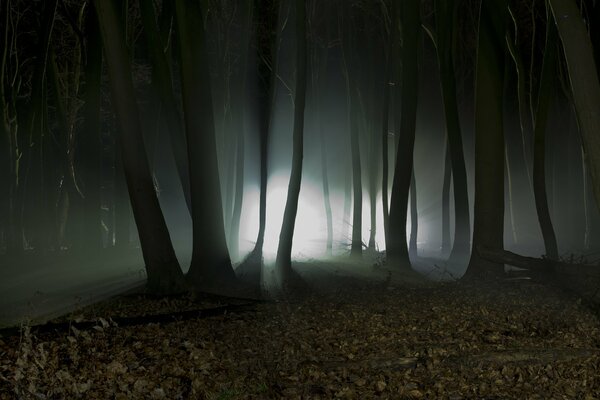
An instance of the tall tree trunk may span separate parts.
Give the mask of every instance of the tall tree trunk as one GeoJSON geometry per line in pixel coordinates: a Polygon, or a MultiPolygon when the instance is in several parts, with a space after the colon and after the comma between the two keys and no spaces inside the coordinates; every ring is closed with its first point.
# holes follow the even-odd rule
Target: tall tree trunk
{"type": "Polygon", "coordinates": [[[296,87],[294,97],[294,109],[293,147],[292,166],[291,173],[279,242],[276,260],[276,264],[282,282],[286,285],[292,271],[291,264],[291,255],[294,230],[301,184],[303,157],[304,123],[304,118],[307,78],[307,54],[306,31],[306,6],[304,0],[296,0],[296,87]]]}
{"type": "Polygon", "coordinates": [[[179,290],[183,276],[176,257],[165,221],[156,196],[145,150],[132,79],[130,63],[117,12],[112,1],[95,0],[94,5],[98,18],[108,69],[111,86],[112,99],[119,121],[119,141],[123,150],[123,164],[134,216],[137,225],[148,278],[148,289],[153,292],[164,293],[179,290]]]}
{"type": "Polygon", "coordinates": [[[0,187],[4,193],[0,198],[0,248],[3,241],[8,249],[11,235],[12,235],[10,224],[10,205],[13,200],[11,188],[11,176],[10,172],[12,168],[10,129],[8,119],[8,109],[5,96],[5,82],[7,58],[9,47],[9,17],[10,9],[9,3],[7,0],[4,7],[0,6],[0,18],[3,20],[0,26],[4,28],[0,35],[0,43],[2,43],[0,54],[0,187]]]}
{"type": "Polygon", "coordinates": [[[236,261],[239,257],[239,241],[241,216],[243,204],[244,183],[245,142],[247,95],[248,63],[248,54],[250,49],[251,41],[250,43],[254,8],[250,0],[243,0],[242,12],[247,17],[244,30],[247,39],[243,44],[241,59],[241,78],[240,91],[237,95],[238,99],[234,104],[237,104],[238,116],[235,126],[237,135],[236,158],[235,162],[236,170],[236,178],[235,193],[232,218],[230,228],[229,238],[230,242],[230,254],[236,261]]]}
{"type": "Polygon", "coordinates": [[[533,187],[537,214],[544,242],[546,257],[553,260],[558,260],[558,252],[557,241],[549,211],[546,187],[546,162],[545,158],[546,148],[546,141],[545,141],[550,103],[555,91],[555,78],[557,66],[557,57],[558,35],[555,24],[550,20],[551,14],[547,24],[546,41],[542,65],[537,106],[534,124],[533,187]]]}
{"type": "Polygon", "coordinates": [[[87,44],[86,49],[86,61],[84,73],[85,77],[85,88],[83,114],[83,126],[81,132],[80,149],[81,153],[80,164],[80,174],[83,185],[84,200],[83,205],[83,250],[94,252],[101,250],[103,246],[102,237],[101,203],[102,166],[101,117],[100,118],[101,104],[102,47],[101,35],[95,10],[91,7],[87,10],[86,23],[87,44]]]}
{"type": "Polygon", "coordinates": [[[313,47],[311,69],[311,86],[315,104],[316,116],[318,127],[318,132],[320,139],[321,171],[322,177],[323,197],[323,201],[326,218],[326,228],[327,232],[326,243],[326,254],[331,257],[333,249],[333,221],[331,205],[327,161],[327,142],[322,120],[320,94],[317,92],[319,84],[323,82],[323,77],[326,78],[328,65],[327,48],[325,47],[322,52],[322,58],[320,66],[318,62],[318,52],[315,44],[313,47]]]}
{"type": "Polygon", "coordinates": [[[415,136],[418,93],[418,50],[420,26],[420,2],[416,0],[406,0],[401,2],[402,56],[401,103],[400,109],[396,113],[396,131],[399,136],[397,144],[397,152],[390,206],[389,239],[387,250],[389,265],[410,269],[410,263],[406,238],[406,229],[410,184],[413,166],[413,155],[415,136]]]}
{"type": "Polygon", "coordinates": [[[257,10],[253,13],[257,34],[257,53],[259,82],[257,95],[258,105],[259,140],[260,158],[260,183],[259,206],[259,228],[256,243],[251,255],[254,259],[262,260],[262,254],[266,224],[267,185],[268,177],[268,154],[269,132],[272,118],[271,113],[272,105],[276,92],[275,77],[277,69],[277,33],[279,9],[279,1],[261,0],[255,0],[254,6],[257,10]]]}
{"type": "Polygon", "coordinates": [[[450,155],[448,140],[446,140],[445,153],[444,172],[442,194],[442,241],[441,248],[442,256],[448,255],[451,250],[450,221],[450,189],[452,182],[452,175],[450,155]]]}
{"type": "Polygon", "coordinates": [[[480,13],[476,75],[475,112],[475,192],[473,246],[470,262],[465,277],[479,276],[484,275],[491,268],[500,268],[501,266],[486,261],[479,257],[478,246],[496,250],[503,249],[504,219],[504,153],[503,108],[504,49],[505,19],[507,5],[505,0],[491,0],[482,2],[480,13]]]}
{"type": "Polygon", "coordinates": [[[165,43],[161,37],[161,33],[157,24],[154,8],[153,0],[140,0],[140,10],[149,56],[152,66],[152,83],[161,104],[161,110],[168,129],[171,148],[185,200],[189,211],[191,207],[189,170],[185,135],[181,117],[173,89],[170,66],[165,51],[165,43]]]}
{"type": "Polygon", "coordinates": [[[411,223],[411,228],[409,240],[409,253],[412,257],[416,257],[418,254],[417,242],[418,228],[418,221],[417,198],[416,180],[415,178],[414,167],[411,175],[410,192],[410,201],[411,223]]]}
{"type": "Polygon", "coordinates": [[[188,277],[189,281],[199,287],[216,287],[215,285],[232,283],[235,279],[226,243],[219,178],[212,96],[204,32],[203,16],[198,2],[190,0],[176,2],[176,17],[179,46],[183,101],[191,184],[192,217],[193,231],[193,252],[188,277]]]}
{"type": "Polygon", "coordinates": [[[450,258],[456,260],[464,258],[469,254],[471,235],[469,203],[467,179],[458,106],[454,65],[454,45],[457,34],[457,2],[453,0],[448,1],[436,0],[437,52],[440,69],[441,85],[448,142],[447,142],[451,165],[455,217],[454,234],[454,241],[450,258]]]}
{"type": "Polygon", "coordinates": [[[46,108],[46,83],[47,63],[51,36],[53,31],[57,4],[57,0],[53,0],[43,4],[43,16],[37,51],[37,59],[32,80],[31,101],[27,119],[27,125],[26,132],[29,136],[29,150],[28,169],[26,177],[26,190],[33,201],[31,205],[32,209],[27,213],[32,225],[30,238],[36,250],[45,252],[49,236],[49,216],[46,211],[46,186],[44,165],[48,163],[44,161],[50,150],[44,147],[44,115],[46,108]]]}
{"type": "MultiPolygon", "coordinates": [[[[383,214],[384,236],[385,243],[387,245],[389,226],[389,207],[388,198],[389,194],[388,190],[389,186],[389,160],[388,156],[389,150],[389,143],[388,138],[389,132],[389,119],[390,97],[391,88],[390,87],[390,83],[392,67],[392,54],[393,48],[390,44],[390,50],[388,50],[387,55],[383,89],[382,122],[381,128],[382,136],[381,135],[382,145],[381,151],[382,157],[382,202],[383,214]]],[[[389,43],[393,43],[392,37],[389,43]]]]}
{"type": "Polygon", "coordinates": [[[585,156],[592,180],[597,206],[600,207],[600,138],[597,134],[600,130],[600,81],[597,67],[594,60],[594,52],[587,30],[576,3],[574,0],[549,0],[549,1],[563,46],[568,69],[575,107],[579,124],[585,156]]]}

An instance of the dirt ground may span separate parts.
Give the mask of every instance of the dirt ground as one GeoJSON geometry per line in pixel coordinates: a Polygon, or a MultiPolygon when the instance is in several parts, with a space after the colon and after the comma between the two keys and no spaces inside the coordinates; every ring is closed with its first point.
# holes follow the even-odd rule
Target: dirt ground
{"type": "Polygon", "coordinates": [[[199,295],[157,299],[140,295],[125,296],[79,311],[57,322],[54,329],[25,329],[0,339],[0,398],[171,399],[296,399],[367,398],[526,399],[600,398],[600,324],[595,311],[579,296],[531,281],[507,281],[480,285],[451,283],[411,286],[382,269],[349,275],[340,272],[340,265],[314,265],[322,279],[311,283],[312,291],[280,301],[250,301],[199,295]]]}

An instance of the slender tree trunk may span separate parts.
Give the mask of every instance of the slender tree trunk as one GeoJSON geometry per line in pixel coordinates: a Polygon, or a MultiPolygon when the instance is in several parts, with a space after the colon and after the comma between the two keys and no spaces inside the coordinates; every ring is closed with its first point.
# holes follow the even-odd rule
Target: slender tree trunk
{"type": "Polygon", "coordinates": [[[94,5],[97,13],[108,69],[111,86],[112,98],[117,114],[120,126],[118,139],[123,150],[123,164],[135,220],[137,225],[148,278],[148,289],[153,292],[164,293],[179,290],[182,279],[182,274],[171,241],[167,227],[156,196],[145,150],[133,86],[130,63],[117,11],[112,1],[95,0],[94,5]]]}
{"type": "Polygon", "coordinates": [[[597,134],[600,130],[600,81],[597,67],[594,60],[594,51],[583,20],[576,3],[574,0],[549,0],[549,1],[563,46],[568,69],[573,97],[581,134],[584,151],[592,180],[597,207],[600,207],[600,138],[597,134]]]}
{"type": "Polygon", "coordinates": [[[267,0],[255,0],[256,12],[253,13],[257,27],[257,52],[259,81],[258,88],[258,99],[259,108],[258,113],[260,160],[260,183],[259,206],[259,229],[255,246],[251,255],[261,261],[266,227],[268,166],[268,154],[269,132],[272,118],[271,113],[272,105],[276,92],[275,77],[277,69],[277,33],[279,9],[278,1],[271,2],[267,0]]]}
{"type": "Polygon", "coordinates": [[[212,96],[204,33],[203,18],[199,4],[192,0],[184,0],[176,3],[176,16],[180,55],[184,112],[190,171],[193,233],[193,249],[191,265],[188,274],[188,279],[195,285],[201,287],[232,283],[235,279],[226,243],[219,178],[212,96]]]}
{"type": "Polygon", "coordinates": [[[165,43],[161,37],[161,33],[157,24],[152,0],[140,0],[140,11],[150,60],[152,64],[152,83],[161,104],[161,111],[168,129],[171,148],[185,200],[189,211],[191,208],[189,170],[185,135],[181,117],[174,93],[170,67],[165,51],[165,43]]]}
{"type": "Polygon", "coordinates": [[[450,157],[454,200],[455,223],[454,228],[454,243],[449,257],[456,260],[464,258],[469,254],[471,235],[467,178],[458,106],[454,65],[454,45],[457,34],[457,4],[455,0],[448,1],[436,0],[436,22],[438,35],[436,39],[438,59],[440,67],[440,72],[442,93],[446,123],[448,152],[450,157]]]}
{"type": "MultiPolygon", "coordinates": [[[[393,48],[391,44],[387,54],[383,91],[382,117],[382,123],[381,128],[382,134],[381,138],[382,142],[381,155],[382,153],[382,202],[383,214],[384,238],[386,245],[389,231],[389,205],[388,201],[389,175],[389,160],[388,156],[389,148],[389,143],[388,138],[389,132],[389,121],[390,93],[391,91],[390,84],[392,65],[392,54],[393,48]]],[[[393,43],[392,37],[389,43],[393,43]]]]}
{"type": "Polygon", "coordinates": [[[84,198],[83,203],[83,247],[85,251],[96,252],[103,248],[102,235],[101,206],[102,162],[102,146],[100,129],[101,125],[101,85],[102,63],[102,44],[97,16],[92,6],[87,10],[86,25],[87,44],[86,49],[86,61],[84,73],[85,77],[85,101],[83,111],[83,127],[81,131],[80,149],[81,153],[80,167],[84,198]]]}
{"type": "Polygon", "coordinates": [[[549,211],[546,187],[546,162],[545,158],[546,148],[546,141],[545,141],[550,103],[555,90],[555,78],[557,66],[557,55],[558,35],[555,24],[549,19],[547,26],[545,50],[543,58],[538,99],[534,125],[533,187],[537,214],[545,246],[546,256],[552,260],[558,260],[558,250],[557,241],[549,211]]]}
{"type": "Polygon", "coordinates": [[[443,256],[447,255],[451,250],[450,221],[450,189],[452,182],[452,175],[450,155],[448,140],[446,140],[445,152],[444,173],[442,195],[442,240],[441,251],[443,256]]]}
{"type": "Polygon", "coordinates": [[[410,269],[410,263],[406,238],[406,229],[409,193],[413,166],[413,155],[415,136],[418,92],[418,49],[420,26],[420,3],[416,0],[401,1],[402,51],[401,108],[396,114],[396,131],[399,135],[397,146],[397,152],[390,206],[390,212],[389,239],[387,251],[389,265],[410,269]]]}
{"type": "Polygon", "coordinates": [[[294,230],[301,184],[303,153],[304,127],[304,118],[307,78],[307,54],[306,31],[306,6],[304,0],[296,0],[296,76],[296,88],[294,96],[294,115],[293,146],[292,167],[286,203],[280,236],[276,260],[277,269],[280,274],[282,282],[286,285],[292,271],[291,264],[291,255],[294,230]]]}
{"type": "Polygon", "coordinates": [[[10,129],[8,121],[8,109],[5,96],[5,82],[7,58],[9,47],[9,17],[10,9],[9,3],[7,0],[3,7],[0,5],[0,19],[3,20],[0,26],[4,28],[0,35],[0,42],[2,45],[0,48],[0,187],[4,193],[0,198],[0,248],[4,242],[8,250],[11,235],[10,218],[10,205],[13,200],[11,188],[11,173],[12,165],[10,133],[10,129]]]}
{"type": "Polygon", "coordinates": [[[248,69],[248,54],[251,43],[250,42],[251,35],[250,34],[253,18],[253,7],[249,0],[244,0],[242,10],[247,16],[244,32],[246,32],[247,40],[243,45],[241,59],[242,81],[240,87],[240,91],[237,95],[239,100],[235,103],[239,111],[236,126],[237,137],[236,156],[235,167],[236,165],[236,179],[234,203],[229,235],[230,251],[231,256],[237,260],[239,257],[239,235],[244,192],[245,132],[246,123],[245,120],[245,114],[247,105],[246,92],[248,69]]]}
{"type": "Polygon", "coordinates": [[[46,107],[46,83],[47,63],[51,36],[53,31],[57,4],[57,0],[53,0],[43,4],[43,16],[37,51],[37,59],[32,80],[31,99],[26,131],[29,136],[29,150],[28,169],[26,179],[26,192],[32,200],[31,209],[27,214],[31,223],[30,238],[35,249],[39,251],[46,251],[49,237],[49,216],[46,212],[46,188],[44,164],[50,150],[44,147],[44,115],[46,107]]]}
{"type": "Polygon", "coordinates": [[[418,221],[417,198],[416,180],[415,178],[414,167],[411,175],[410,198],[411,225],[409,241],[409,253],[412,257],[416,257],[418,254],[417,242],[418,228],[418,221]]]}
{"type": "Polygon", "coordinates": [[[465,277],[480,276],[485,274],[489,268],[501,268],[496,264],[490,263],[480,258],[477,248],[480,246],[485,248],[499,250],[503,249],[504,219],[504,149],[503,112],[504,42],[506,6],[505,0],[491,0],[483,2],[480,10],[478,48],[476,73],[475,148],[475,192],[473,246],[470,262],[465,277]]]}

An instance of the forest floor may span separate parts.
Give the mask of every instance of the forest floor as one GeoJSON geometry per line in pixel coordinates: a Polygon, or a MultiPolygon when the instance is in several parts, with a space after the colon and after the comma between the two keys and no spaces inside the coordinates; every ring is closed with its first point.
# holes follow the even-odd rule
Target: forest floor
{"type": "Polygon", "coordinates": [[[189,295],[157,299],[140,294],[125,295],[78,311],[44,328],[26,328],[0,339],[0,398],[173,399],[222,399],[439,398],[592,399],[600,397],[600,322],[594,309],[579,295],[529,280],[474,284],[452,283],[417,285],[382,267],[364,267],[346,275],[341,264],[304,264],[296,267],[312,288],[309,292],[279,301],[252,301],[208,295],[189,295]]]}

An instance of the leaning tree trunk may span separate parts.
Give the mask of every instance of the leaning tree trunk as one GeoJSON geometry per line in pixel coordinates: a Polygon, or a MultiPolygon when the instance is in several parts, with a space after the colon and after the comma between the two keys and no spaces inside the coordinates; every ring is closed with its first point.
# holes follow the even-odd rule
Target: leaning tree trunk
{"type": "Polygon", "coordinates": [[[306,6],[304,0],[296,0],[296,86],[294,97],[294,108],[293,151],[291,173],[279,242],[276,260],[276,265],[283,285],[287,283],[292,271],[291,262],[292,243],[301,184],[303,153],[304,127],[304,118],[307,78],[307,54],[306,31],[306,6]]]}
{"type": "Polygon", "coordinates": [[[548,119],[548,112],[555,88],[555,78],[557,66],[557,56],[558,36],[555,24],[550,19],[547,24],[546,41],[541,73],[537,107],[534,125],[533,185],[537,214],[545,246],[546,256],[552,260],[558,260],[558,252],[557,241],[549,211],[546,187],[545,155],[546,151],[545,139],[548,119]]]}
{"type": "Polygon", "coordinates": [[[165,45],[156,21],[153,0],[140,0],[140,10],[149,56],[152,66],[152,83],[162,106],[161,110],[168,129],[171,148],[185,200],[189,211],[191,209],[189,170],[185,135],[181,117],[173,89],[173,85],[169,63],[164,51],[165,45]]]}
{"type": "Polygon", "coordinates": [[[184,0],[176,2],[176,23],[178,32],[184,114],[190,171],[193,233],[193,248],[191,264],[188,274],[189,281],[198,287],[216,288],[216,285],[234,283],[235,277],[226,242],[219,177],[212,97],[208,61],[206,54],[202,11],[198,2],[191,0],[184,0]]]}
{"type": "Polygon", "coordinates": [[[491,268],[497,268],[501,266],[482,259],[477,251],[478,247],[499,250],[503,249],[504,219],[504,147],[503,114],[504,41],[506,4],[505,0],[491,0],[482,2],[479,21],[479,31],[476,76],[475,147],[475,192],[473,246],[469,265],[465,277],[482,276],[491,268]]]}
{"type": "Polygon", "coordinates": [[[451,165],[455,217],[454,234],[454,241],[450,255],[450,259],[461,259],[469,254],[471,237],[470,226],[470,217],[467,180],[457,98],[453,51],[457,33],[457,2],[453,0],[449,1],[439,0],[435,1],[436,9],[437,36],[436,41],[438,58],[440,69],[441,84],[448,141],[447,142],[451,165]]]}
{"type": "Polygon", "coordinates": [[[397,153],[390,205],[389,226],[389,240],[387,249],[388,263],[393,266],[405,268],[410,268],[410,263],[408,249],[406,241],[406,231],[409,191],[413,166],[413,153],[415,137],[418,90],[418,49],[420,26],[420,2],[416,0],[406,0],[401,2],[402,52],[401,106],[396,115],[396,131],[399,136],[397,144],[397,153]]]}
{"type": "Polygon", "coordinates": [[[598,134],[600,126],[600,84],[597,67],[594,60],[594,53],[590,38],[587,32],[585,23],[574,0],[548,0],[551,7],[561,40],[563,44],[575,107],[580,128],[585,156],[592,180],[597,207],[600,207],[600,138],[598,134]]]}
{"type": "Polygon", "coordinates": [[[157,199],[146,155],[131,73],[131,68],[117,13],[112,1],[95,0],[94,5],[98,16],[100,29],[105,52],[112,92],[112,99],[119,121],[119,141],[123,150],[123,164],[135,220],[137,225],[148,278],[148,289],[153,292],[165,293],[179,290],[183,276],[174,251],[166,224],[157,199]]]}

